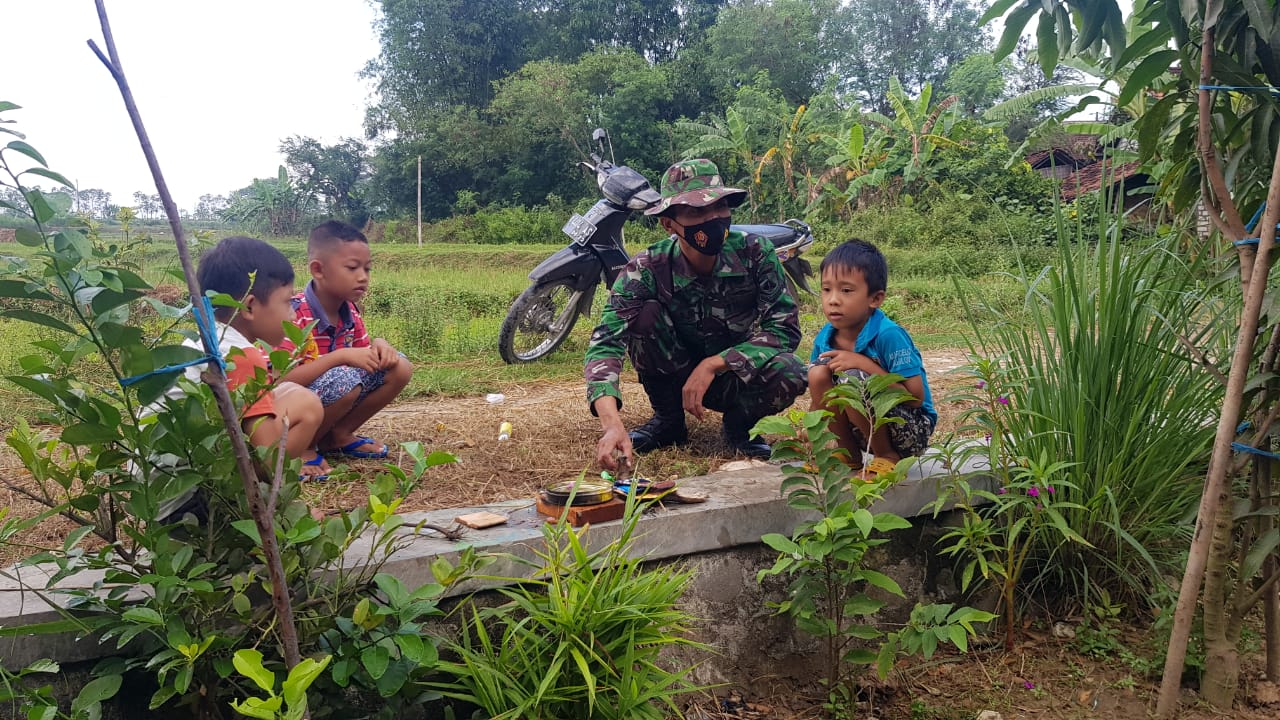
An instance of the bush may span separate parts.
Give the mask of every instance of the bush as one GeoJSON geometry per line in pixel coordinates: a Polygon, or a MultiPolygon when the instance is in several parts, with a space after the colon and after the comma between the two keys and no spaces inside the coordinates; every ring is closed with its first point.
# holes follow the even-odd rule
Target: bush
{"type": "Polygon", "coordinates": [[[1030,562],[1041,586],[1076,590],[1059,596],[1076,607],[1087,606],[1095,589],[1107,589],[1111,596],[1140,600],[1131,607],[1149,607],[1170,576],[1181,575],[1180,557],[1189,539],[1193,515],[1215,430],[1211,421],[1221,403],[1222,387],[1183,348],[1188,342],[1212,357],[1228,357],[1232,334],[1197,279],[1204,271],[1175,253],[1174,238],[1152,239],[1140,246],[1121,244],[1114,229],[1099,246],[1062,243],[1051,266],[1017,273],[1025,304],[1011,310],[993,306],[980,297],[968,297],[972,353],[978,358],[974,380],[987,394],[997,389],[1003,405],[979,405],[971,416],[973,430],[1007,437],[1003,462],[1067,460],[1060,500],[1075,505],[1062,513],[1068,525],[1088,543],[1033,547],[1030,562]],[[1002,408],[996,423],[991,408],[1002,408]]]}
{"type": "MultiPolygon", "coordinates": [[[[468,214],[461,214],[423,225],[423,243],[479,244],[557,244],[569,242],[561,230],[576,209],[558,201],[549,204],[531,207],[515,206],[490,206],[468,214]]],[[[637,215],[628,222],[624,229],[628,245],[648,245],[666,235],[653,220],[637,215]]],[[[375,230],[386,242],[400,244],[417,244],[416,220],[389,220],[375,230]]],[[[585,200],[575,212],[584,213],[591,203],[585,200]]]]}

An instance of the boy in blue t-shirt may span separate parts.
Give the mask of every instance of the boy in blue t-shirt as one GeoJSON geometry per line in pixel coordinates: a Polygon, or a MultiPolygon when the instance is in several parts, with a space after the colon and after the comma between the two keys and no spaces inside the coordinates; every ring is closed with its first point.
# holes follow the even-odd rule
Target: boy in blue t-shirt
{"type": "Polygon", "coordinates": [[[868,464],[868,473],[890,472],[899,459],[920,455],[927,447],[937,420],[921,356],[907,332],[878,309],[885,297],[888,268],[882,253],[871,243],[852,238],[828,253],[821,263],[821,294],[823,310],[828,322],[815,338],[808,377],[812,409],[826,409],[834,413],[830,427],[848,456],[850,467],[861,468],[870,423],[866,417],[852,409],[842,412],[825,405],[824,394],[838,382],[845,382],[848,375],[897,374],[905,378],[900,386],[916,398],[903,403],[888,412],[888,416],[901,418],[904,422],[884,425],[871,437],[870,449],[875,459],[868,464]]]}

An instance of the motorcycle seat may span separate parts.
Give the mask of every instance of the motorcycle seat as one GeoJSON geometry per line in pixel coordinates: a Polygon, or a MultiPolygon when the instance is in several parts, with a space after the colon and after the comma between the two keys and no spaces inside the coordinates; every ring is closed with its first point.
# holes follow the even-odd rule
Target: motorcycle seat
{"type": "Polygon", "coordinates": [[[758,236],[770,242],[775,249],[786,248],[810,237],[807,229],[786,224],[752,224],[748,225],[733,225],[731,229],[740,231],[750,236],[758,236]]]}

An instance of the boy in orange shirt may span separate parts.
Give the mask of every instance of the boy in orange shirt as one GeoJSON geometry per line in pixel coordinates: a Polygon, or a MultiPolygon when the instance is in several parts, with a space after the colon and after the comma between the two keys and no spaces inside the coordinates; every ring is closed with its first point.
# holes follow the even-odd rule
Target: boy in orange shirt
{"type": "MultiPolygon", "coordinates": [[[[305,361],[287,374],[286,379],[311,388],[324,404],[324,418],[317,436],[319,452],[357,458],[386,458],[388,446],[369,437],[357,435],[357,430],[398,396],[412,377],[413,365],[383,338],[371,338],[356,305],[368,292],[371,258],[368,240],[357,228],[341,221],[329,221],[314,228],[308,237],[308,267],[313,278],[303,292],[292,297],[295,323],[303,329],[315,323],[304,351],[305,361]]],[[[294,346],[286,340],[278,346],[291,352],[294,346]]]]}
{"type": "MultiPolygon", "coordinates": [[[[219,340],[219,351],[227,361],[226,375],[229,388],[233,390],[247,383],[262,370],[270,374],[267,356],[256,343],[279,344],[284,338],[284,322],[293,320],[292,305],[294,271],[281,251],[258,239],[238,236],[225,238],[201,256],[196,276],[202,291],[226,294],[241,301],[242,308],[219,307],[215,309],[215,334],[219,340]]],[[[241,410],[242,427],[252,445],[259,447],[277,447],[287,419],[289,432],[285,449],[288,458],[303,458],[301,480],[325,479],[330,468],[314,448],[314,439],[323,419],[323,407],[314,392],[293,382],[280,382],[241,410]]],[[[162,522],[175,522],[190,514],[199,524],[207,520],[207,507],[202,493],[195,489],[161,502],[156,516],[162,522]]],[[[176,456],[156,457],[154,467],[158,470],[181,467],[176,456]]],[[[205,365],[185,369],[186,379],[198,383],[205,365]]],[[[182,398],[186,392],[177,384],[166,393],[166,398],[182,398]]],[[[201,343],[188,339],[183,345],[203,350],[201,343]]]]}

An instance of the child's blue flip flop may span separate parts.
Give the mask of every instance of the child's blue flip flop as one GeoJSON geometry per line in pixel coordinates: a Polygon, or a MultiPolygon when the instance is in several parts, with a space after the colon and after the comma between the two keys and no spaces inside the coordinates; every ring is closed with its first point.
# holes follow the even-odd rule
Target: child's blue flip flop
{"type": "MultiPolygon", "coordinates": [[[[328,474],[315,475],[304,473],[300,473],[299,478],[299,482],[322,482],[329,478],[328,474]]],[[[323,455],[317,453],[316,457],[311,460],[302,462],[304,466],[320,467],[325,461],[323,455]]]]}
{"type": "Polygon", "coordinates": [[[328,452],[335,454],[348,457],[363,459],[379,459],[386,458],[389,453],[388,447],[384,444],[376,441],[371,438],[358,435],[354,441],[340,448],[328,452]],[[380,446],[382,449],[375,451],[360,451],[355,449],[367,444],[380,446]]]}

